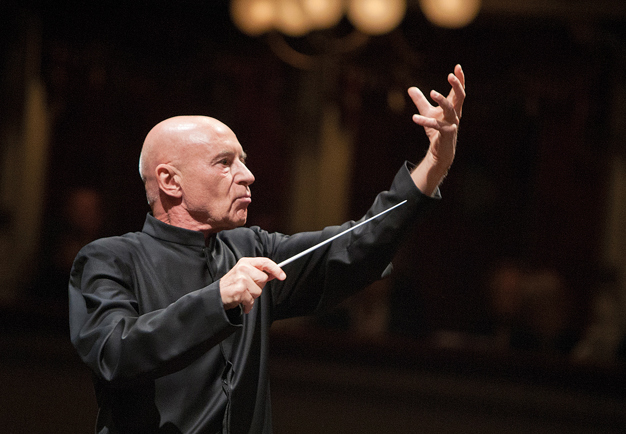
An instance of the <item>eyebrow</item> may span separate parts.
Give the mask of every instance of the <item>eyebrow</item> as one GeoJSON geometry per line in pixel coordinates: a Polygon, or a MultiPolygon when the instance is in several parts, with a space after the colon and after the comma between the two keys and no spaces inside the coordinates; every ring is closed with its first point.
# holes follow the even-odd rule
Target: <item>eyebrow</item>
{"type": "MultiPolygon", "coordinates": [[[[219,153],[214,157],[213,161],[218,161],[223,158],[228,157],[230,157],[236,155],[236,153],[232,151],[224,150],[219,153]]],[[[239,156],[240,160],[245,163],[248,157],[246,152],[244,151],[243,150],[239,156]]]]}

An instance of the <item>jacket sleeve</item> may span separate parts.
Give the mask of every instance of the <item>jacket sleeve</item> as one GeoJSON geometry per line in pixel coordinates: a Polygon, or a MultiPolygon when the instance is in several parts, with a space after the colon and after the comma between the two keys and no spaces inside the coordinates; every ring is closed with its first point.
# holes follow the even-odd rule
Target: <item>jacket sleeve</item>
{"type": "Polygon", "coordinates": [[[141,314],[133,287],[135,278],[132,268],[132,259],[121,254],[124,250],[119,241],[108,239],[92,243],[81,250],[76,259],[70,276],[69,289],[70,330],[71,340],[79,355],[98,377],[107,381],[156,378],[178,370],[186,366],[238,329],[240,324],[233,323],[222,307],[217,282],[187,294],[163,309],[141,314]]]}
{"type": "Polygon", "coordinates": [[[389,190],[381,192],[365,215],[357,222],[351,221],[339,226],[327,227],[323,231],[299,234],[283,239],[275,247],[274,257],[277,262],[332,236],[406,199],[407,203],[337,239],[326,246],[284,267],[288,277],[284,282],[272,282],[273,290],[274,319],[278,319],[311,313],[317,310],[325,310],[334,306],[346,298],[389,273],[391,269],[391,261],[409,231],[414,228],[422,215],[440,199],[439,191],[432,197],[422,194],[410,178],[410,163],[406,163],[397,174],[389,190]]]}

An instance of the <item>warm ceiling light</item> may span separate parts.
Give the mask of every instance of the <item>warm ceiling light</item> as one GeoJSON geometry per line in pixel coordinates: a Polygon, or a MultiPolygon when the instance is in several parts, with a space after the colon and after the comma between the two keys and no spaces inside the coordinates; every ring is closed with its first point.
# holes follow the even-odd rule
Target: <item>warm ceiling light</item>
{"type": "Polygon", "coordinates": [[[233,0],[231,3],[231,17],[238,28],[243,32],[251,36],[257,36],[270,30],[273,26],[276,13],[276,6],[274,0],[233,0]]]}
{"type": "Polygon", "coordinates": [[[308,16],[314,29],[326,29],[335,26],[341,19],[343,15],[343,0],[301,0],[302,7],[304,11],[308,16]]]}
{"type": "Polygon", "coordinates": [[[378,35],[388,33],[400,24],[406,12],[406,0],[350,0],[347,13],[349,19],[356,28],[365,33],[372,35],[378,35]]]}
{"type": "Polygon", "coordinates": [[[388,33],[400,24],[406,12],[406,0],[348,0],[346,6],[346,0],[232,0],[230,4],[231,17],[235,25],[243,32],[251,36],[257,36],[275,29],[286,35],[296,37],[303,36],[311,31],[331,28],[341,21],[345,9],[349,19],[356,28],[367,35],[378,35],[388,33]]]}
{"type": "Polygon", "coordinates": [[[277,12],[275,24],[276,29],[287,35],[296,37],[305,35],[307,33],[312,29],[312,24],[311,20],[303,8],[299,0],[277,0],[277,12]]]}
{"type": "Polygon", "coordinates": [[[446,28],[460,28],[469,24],[476,16],[480,10],[481,0],[420,0],[420,5],[423,12],[429,21],[438,26],[446,28]]]}

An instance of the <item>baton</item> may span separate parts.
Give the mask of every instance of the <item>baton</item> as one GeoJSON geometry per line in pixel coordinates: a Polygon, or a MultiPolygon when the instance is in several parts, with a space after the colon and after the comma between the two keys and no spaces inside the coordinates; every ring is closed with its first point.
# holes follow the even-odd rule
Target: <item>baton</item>
{"type": "Polygon", "coordinates": [[[309,248],[277,264],[280,268],[319,248],[329,243],[339,237],[346,234],[363,225],[400,206],[407,202],[407,199],[371,217],[366,220],[351,227],[309,248]]]}

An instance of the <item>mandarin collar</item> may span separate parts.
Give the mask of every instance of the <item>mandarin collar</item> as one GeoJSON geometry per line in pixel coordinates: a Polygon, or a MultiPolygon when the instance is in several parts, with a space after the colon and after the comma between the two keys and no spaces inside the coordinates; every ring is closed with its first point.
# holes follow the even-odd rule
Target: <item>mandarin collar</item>
{"type": "MultiPolygon", "coordinates": [[[[186,229],[168,224],[157,219],[149,212],[147,215],[142,231],[143,232],[155,238],[174,243],[193,246],[205,247],[205,238],[203,233],[199,231],[195,231],[186,229]]],[[[214,236],[212,236],[208,244],[210,245],[214,236]]]]}

